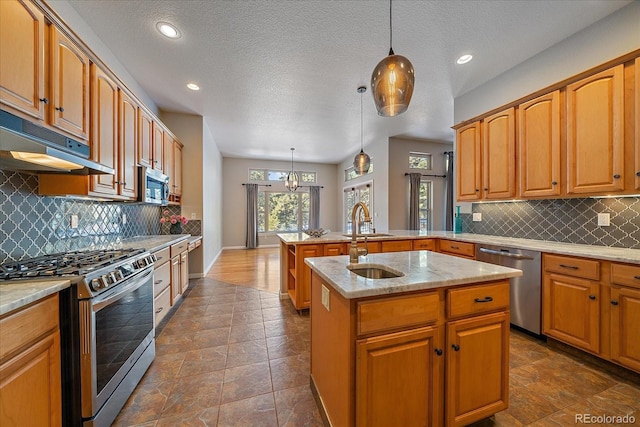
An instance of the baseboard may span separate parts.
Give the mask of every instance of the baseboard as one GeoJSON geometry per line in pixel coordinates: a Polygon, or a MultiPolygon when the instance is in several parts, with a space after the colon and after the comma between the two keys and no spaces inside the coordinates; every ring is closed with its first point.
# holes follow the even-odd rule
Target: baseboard
{"type": "MultiPolygon", "coordinates": [[[[245,247],[247,246],[226,246],[221,249],[223,250],[233,250],[244,249],[251,250],[245,247]]],[[[270,245],[261,245],[256,248],[256,249],[265,248],[275,248],[279,247],[279,244],[274,244],[270,245]]]]}
{"type": "Polygon", "coordinates": [[[205,274],[203,273],[190,273],[189,275],[189,279],[197,279],[205,277],[205,274]]]}
{"type": "Polygon", "coordinates": [[[323,422],[324,426],[328,427],[332,427],[331,423],[326,412],[324,404],[320,395],[318,391],[314,380],[312,375],[310,375],[310,385],[311,391],[318,408],[321,417],[323,422]]]}
{"type": "Polygon", "coordinates": [[[223,249],[220,249],[208,266],[205,268],[205,272],[203,273],[202,277],[205,277],[211,269],[219,257],[222,252],[223,249]]]}

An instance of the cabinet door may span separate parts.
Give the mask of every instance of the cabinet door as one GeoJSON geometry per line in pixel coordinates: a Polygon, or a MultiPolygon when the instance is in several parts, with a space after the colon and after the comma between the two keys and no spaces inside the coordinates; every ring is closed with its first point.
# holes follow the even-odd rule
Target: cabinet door
{"type": "Polygon", "coordinates": [[[356,425],[369,427],[408,426],[440,426],[441,414],[437,412],[441,406],[440,383],[441,361],[443,357],[436,354],[437,344],[436,327],[426,327],[356,341],[356,425]]]}
{"type": "Polygon", "coordinates": [[[306,245],[297,245],[295,256],[296,271],[295,292],[295,298],[294,305],[297,310],[310,307],[311,281],[311,270],[304,262],[305,257],[316,257],[323,256],[323,245],[306,245]]]}
{"type": "Polygon", "coordinates": [[[555,274],[545,273],[543,284],[543,333],[572,345],[597,353],[599,352],[599,283],[579,278],[555,274]]]}
{"type": "Polygon", "coordinates": [[[340,243],[330,243],[324,245],[324,256],[336,256],[348,254],[348,250],[346,244],[340,243]]]}
{"type": "Polygon", "coordinates": [[[174,140],[173,172],[174,176],[173,191],[175,195],[181,195],[182,171],[182,152],[183,148],[181,144],[174,140]]]}
{"type": "Polygon", "coordinates": [[[62,425],[61,389],[61,369],[59,331],[57,331],[40,340],[0,366],[0,426],[41,426],[58,427],[62,425]]]}
{"type": "Polygon", "coordinates": [[[483,132],[483,197],[487,199],[493,199],[514,198],[515,192],[515,116],[513,107],[502,112],[495,114],[484,119],[482,128],[483,132]]]}
{"type": "Polygon", "coordinates": [[[99,193],[113,195],[117,194],[118,189],[116,184],[118,171],[117,150],[118,114],[118,88],[114,81],[93,63],[91,69],[91,83],[92,115],[91,119],[92,125],[91,151],[93,160],[116,170],[116,175],[103,174],[91,176],[91,191],[99,193]]]}
{"type": "Polygon", "coordinates": [[[508,407],[509,361],[509,312],[502,312],[448,323],[446,327],[446,409],[446,426],[464,426],[494,414],[508,407]]]}
{"type": "Polygon", "coordinates": [[[173,150],[174,141],[172,137],[167,132],[163,132],[163,173],[169,176],[169,190],[172,195],[173,193],[174,183],[175,185],[173,174],[173,165],[174,161],[173,158],[174,148],[173,150]]]}
{"type": "Polygon", "coordinates": [[[181,293],[181,277],[180,264],[181,260],[179,255],[171,258],[171,305],[173,306],[177,301],[180,297],[181,293]]]}
{"type": "Polygon", "coordinates": [[[189,286],[188,258],[188,252],[186,251],[180,254],[180,272],[181,294],[185,292],[189,286]]]}
{"type": "Polygon", "coordinates": [[[89,60],[87,55],[55,27],[51,24],[51,51],[51,76],[50,80],[52,97],[50,104],[50,121],[52,125],[82,140],[88,140],[89,118],[89,60]]]}
{"type": "Polygon", "coordinates": [[[640,340],[638,340],[638,332],[640,329],[640,289],[636,289],[623,287],[612,287],[611,292],[611,355],[613,360],[636,371],[640,371],[640,340]]]}
{"type": "Polygon", "coordinates": [[[481,135],[480,131],[481,127],[480,122],[475,122],[457,130],[456,137],[456,163],[457,185],[457,198],[459,201],[480,199],[481,195],[480,189],[482,181],[481,168],[482,157],[481,150],[481,135]]]}
{"type": "Polygon", "coordinates": [[[381,252],[391,252],[408,251],[412,251],[412,240],[399,240],[395,241],[381,241],[381,252]]]}
{"type": "Polygon", "coordinates": [[[568,183],[567,192],[582,194],[624,190],[623,170],[624,166],[624,119],[623,64],[617,66],[567,86],[567,161],[568,183]]]}
{"type": "Polygon", "coordinates": [[[139,118],[138,123],[138,164],[153,168],[153,143],[154,139],[153,118],[142,108],[138,108],[138,115],[139,118]]]}
{"type": "Polygon", "coordinates": [[[153,148],[152,152],[153,160],[153,168],[158,170],[164,173],[163,156],[163,131],[162,127],[158,123],[154,121],[153,124],[153,148]]]}
{"type": "Polygon", "coordinates": [[[518,109],[518,124],[519,136],[518,140],[519,152],[519,189],[521,197],[556,196],[560,194],[560,96],[559,91],[555,91],[520,105],[518,109]]]}
{"type": "Polygon", "coordinates": [[[44,91],[44,30],[45,24],[43,14],[29,1],[0,1],[0,102],[40,120],[44,119],[46,98],[44,91]]]}
{"type": "Polygon", "coordinates": [[[119,162],[118,174],[119,188],[119,194],[132,199],[136,198],[137,167],[136,162],[137,128],[137,112],[138,106],[132,98],[121,90],[119,92],[119,162]]]}
{"type": "Polygon", "coordinates": [[[640,191],[640,57],[636,58],[634,66],[635,70],[635,170],[635,189],[640,191]]]}

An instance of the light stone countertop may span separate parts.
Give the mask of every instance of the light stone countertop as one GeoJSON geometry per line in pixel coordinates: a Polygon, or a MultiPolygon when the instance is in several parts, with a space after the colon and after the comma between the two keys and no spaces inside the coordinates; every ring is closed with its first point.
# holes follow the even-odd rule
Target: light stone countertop
{"type": "Polygon", "coordinates": [[[429,290],[459,285],[484,282],[520,276],[522,272],[516,269],[470,260],[429,251],[413,251],[371,254],[360,258],[359,267],[374,264],[382,265],[403,273],[403,277],[380,279],[368,279],[359,276],[347,269],[349,262],[349,255],[339,256],[305,258],[305,263],[322,278],[335,288],[338,293],[347,299],[351,299],[421,290],[429,290]]]}
{"type": "MultiPolygon", "coordinates": [[[[592,245],[566,243],[528,239],[466,233],[455,233],[448,231],[438,231],[426,232],[410,230],[377,231],[391,236],[369,237],[369,241],[378,241],[404,239],[439,238],[479,244],[497,245],[507,247],[532,250],[551,253],[590,258],[636,264],[640,264],[640,249],[633,249],[592,245]]],[[[319,238],[314,238],[302,233],[281,233],[277,236],[286,244],[343,243],[350,243],[350,238],[339,232],[331,232],[319,238]]]]}
{"type": "Polygon", "coordinates": [[[44,281],[15,281],[5,282],[0,285],[0,316],[27,305],[31,303],[63,290],[70,286],[70,281],[61,279],[53,279],[44,281]]]}
{"type": "MultiPolygon", "coordinates": [[[[177,235],[156,235],[140,236],[123,240],[116,248],[143,248],[153,253],[154,252],[172,245],[186,239],[193,237],[189,234],[181,234],[177,235]]],[[[193,236],[197,238],[202,236],[193,236]]]]}

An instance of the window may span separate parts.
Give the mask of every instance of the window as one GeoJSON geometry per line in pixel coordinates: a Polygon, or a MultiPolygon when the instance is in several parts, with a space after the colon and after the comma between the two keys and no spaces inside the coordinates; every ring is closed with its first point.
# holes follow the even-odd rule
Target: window
{"type": "Polygon", "coordinates": [[[297,232],[308,228],[309,224],[309,206],[310,204],[308,192],[295,192],[259,191],[258,196],[258,231],[263,233],[274,232],[297,232]]]}
{"type": "Polygon", "coordinates": [[[409,169],[430,170],[432,169],[432,155],[428,153],[410,152],[409,155],[409,169]]]}
{"type": "Polygon", "coordinates": [[[345,172],[345,181],[348,181],[359,177],[362,176],[373,173],[374,169],[374,165],[372,159],[371,161],[369,170],[366,174],[360,175],[356,174],[355,168],[352,166],[346,169],[345,172]]]}
{"type": "MultiPolygon", "coordinates": [[[[249,182],[284,182],[286,179],[290,171],[263,169],[249,169],[249,182]]],[[[298,174],[302,183],[311,184],[316,183],[317,173],[308,171],[297,171],[298,174]]]]}
{"type": "Polygon", "coordinates": [[[432,221],[431,217],[432,213],[432,181],[422,180],[420,184],[419,201],[419,226],[420,231],[428,231],[432,230],[432,221]]]}
{"type": "MultiPolygon", "coordinates": [[[[367,183],[356,187],[344,188],[344,215],[345,231],[350,234],[352,230],[352,211],[355,204],[361,201],[368,207],[371,215],[373,215],[373,203],[372,199],[373,193],[372,183],[367,183]]],[[[363,227],[368,227],[372,225],[368,224],[363,227]]]]}

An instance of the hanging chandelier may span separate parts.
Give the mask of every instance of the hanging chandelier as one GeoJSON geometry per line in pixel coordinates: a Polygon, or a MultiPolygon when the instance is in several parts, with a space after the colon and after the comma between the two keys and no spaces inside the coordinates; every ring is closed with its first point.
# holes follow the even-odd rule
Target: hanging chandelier
{"type": "Polygon", "coordinates": [[[293,153],[295,149],[296,148],[291,148],[291,170],[287,176],[286,179],[285,183],[285,187],[290,191],[295,191],[298,187],[299,178],[298,174],[294,171],[293,158],[293,153]]]}
{"type": "Polygon", "coordinates": [[[371,87],[375,105],[380,116],[391,117],[398,115],[406,111],[408,107],[412,96],[414,83],[414,71],[413,66],[409,60],[405,57],[394,53],[392,46],[392,9],[390,0],[390,45],[389,56],[380,61],[373,71],[371,79],[371,87]]]}
{"type": "Polygon", "coordinates": [[[365,86],[360,86],[357,90],[358,93],[360,93],[361,100],[360,104],[361,110],[361,151],[355,157],[353,163],[354,168],[356,175],[361,175],[369,172],[370,165],[370,157],[363,150],[363,103],[362,101],[363,97],[363,93],[367,91],[365,86]]]}

